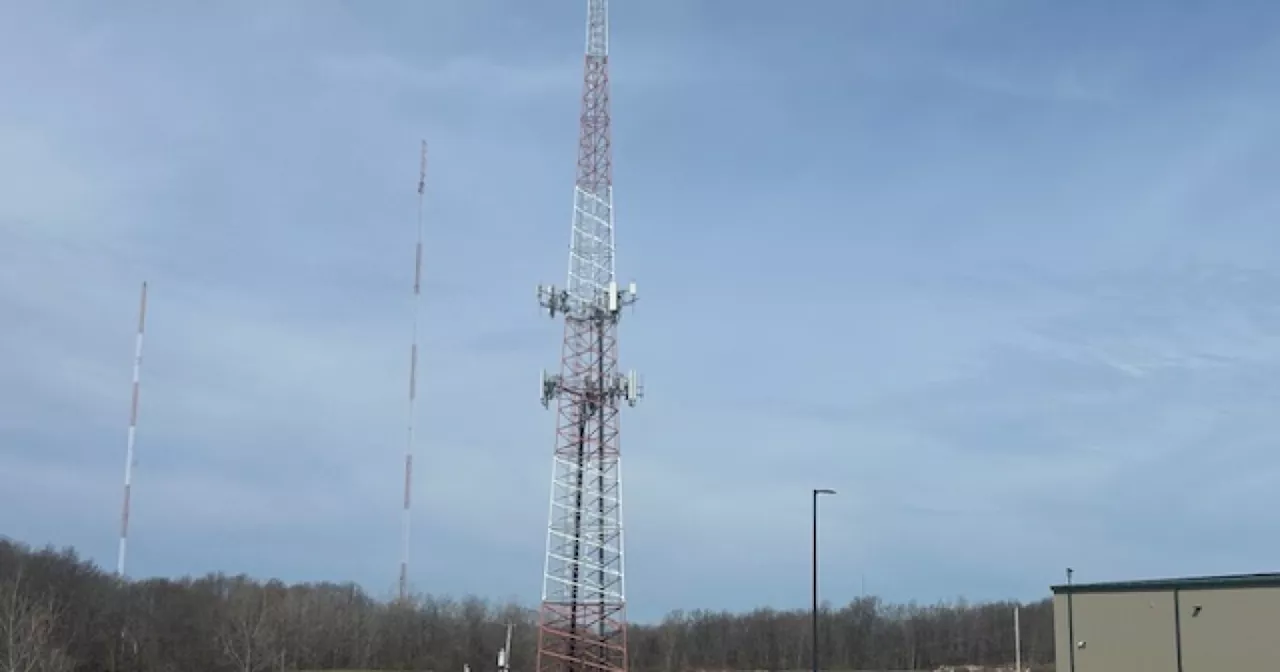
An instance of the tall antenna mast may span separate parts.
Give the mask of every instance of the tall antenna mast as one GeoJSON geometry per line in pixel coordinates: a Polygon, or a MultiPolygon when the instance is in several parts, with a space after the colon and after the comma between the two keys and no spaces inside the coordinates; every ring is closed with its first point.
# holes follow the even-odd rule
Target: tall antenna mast
{"type": "Polygon", "coordinates": [[[619,426],[620,402],[634,405],[643,394],[637,375],[618,372],[617,328],[622,308],[636,301],[635,283],[620,291],[615,276],[608,59],[608,0],[588,0],[584,81],[567,287],[538,287],[539,302],[551,316],[564,315],[565,331],[560,374],[542,376],[542,404],[557,400],[557,440],[554,454],[545,567],[539,623],[537,672],[626,672],[627,660],[619,426]]]}
{"type": "Polygon", "coordinates": [[[125,571],[131,500],[132,471],[135,460],[134,456],[140,393],[140,374],[141,370],[147,299],[147,284],[144,280],[141,287],[141,296],[132,377],[132,392],[130,418],[127,433],[126,459],[123,486],[123,498],[116,573],[119,578],[125,578],[125,571]]]}
{"type": "Polygon", "coordinates": [[[417,218],[417,238],[415,250],[412,304],[412,331],[409,366],[408,414],[404,469],[402,525],[402,548],[399,577],[399,597],[401,601],[408,599],[408,571],[411,531],[411,503],[413,451],[415,438],[416,395],[417,377],[419,305],[421,285],[421,270],[423,254],[423,231],[425,180],[427,160],[427,143],[423,139],[421,146],[419,179],[417,186],[418,199],[417,218]]]}

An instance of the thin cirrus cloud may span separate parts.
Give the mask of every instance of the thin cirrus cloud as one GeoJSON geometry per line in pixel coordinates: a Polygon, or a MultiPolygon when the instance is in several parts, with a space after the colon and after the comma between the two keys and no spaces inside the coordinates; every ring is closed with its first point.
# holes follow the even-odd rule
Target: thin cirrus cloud
{"type": "MultiPolygon", "coordinates": [[[[823,503],[825,590],[838,602],[867,589],[893,599],[1038,597],[1066,564],[1096,578],[1260,569],[1276,529],[1260,512],[1280,470],[1268,450],[1279,348],[1273,307],[1277,201],[1268,185],[1279,139],[1268,63],[1277,45],[1253,27],[1277,18],[1273,7],[1249,18],[1174,8],[1101,12],[1088,6],[831,4],[822,26],[779,15],[769,3],[657,3],[616,6],[613,59],[620,274],[640,281],[642,300],[623,321],[623,364],[643,372],[650,397],[624,420],[632,613],[644,619],[675,607],[791,606],[804,600],[810,488],[840,490],[823,503]],[[1155,21],[1172,41],[1132,29],[1155,21]],[[1214,549],[1186,540],[1213,533],[1214,549]]],[[[355,579],[381,595],[396,573],[418,140],[430,141],[413,575],[421,589],[534,599],[541,562],[552,419],[537,405],[534,375],[557,364],[560,327],[539,313],[530,288],[563,275],[580,85],[580,6],[525,10],[497,0],[479,3],[222,5],[204,15],[22,6],[4,8],[0,85],[26,94],[0,113],[0,312],[0,382],[0,532],[38,543],[70,544],[105,562],[113,555],[138,283],[152,283],[130,566],[138,575],[241,571],[294,579],[355,579]]]]}

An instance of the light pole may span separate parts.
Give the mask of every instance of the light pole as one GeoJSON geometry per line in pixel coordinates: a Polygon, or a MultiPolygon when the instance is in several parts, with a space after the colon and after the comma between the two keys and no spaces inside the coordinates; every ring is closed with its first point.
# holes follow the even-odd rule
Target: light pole
{"type": "Polygon", "coordinates": [[[1020,622],[1020,604],[1014,606],[1014,624],[1015,646],[1015,668],[1016,672],[1024,672],[1022,665],[1021,645],[1020,622]]]}
{"type": "Polygon", "coordinates": [[[1068,643],[1069,672],[1075,672],[1075,654],[1076,644],[1074,636],[1073,609],[1073,595],[1072,582],[1074,571],[1071,567],[1066,568],[1067,592],[1067,609],[1068,643]]]}
{"type": "Polygon", "coordinates": [[[815,489],[811,492],[813,496],[812,505],[812,523],[813,529],[812,546],[812,672],[819,672],[819,647],[818,614],[819,603],[818,592],[818,500],[820,495],[834,495],[837,491],[830,489],[815,489]]]}

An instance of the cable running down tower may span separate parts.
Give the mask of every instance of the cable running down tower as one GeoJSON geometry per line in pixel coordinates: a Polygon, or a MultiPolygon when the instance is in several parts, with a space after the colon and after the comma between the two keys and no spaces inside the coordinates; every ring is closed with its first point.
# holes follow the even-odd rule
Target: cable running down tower
{"type": "Polygon", "coordinates": [[[567,287],[538,286],[538,300],[551,317],[564,316],[565,327],[560,374],[542,373],[542,405],[556,401],[557,423],[537,659],[537,672],[626,672],[627,657],[618,410],[623,402],[633,406],[644,394],[635,372],[623,374],[618,371],[617,328],[622,308],[636,301],[636,283],[620,290],[615,278],[614,233],[608,63],[608,0],[588,0],[584,83],[567,287]]]}

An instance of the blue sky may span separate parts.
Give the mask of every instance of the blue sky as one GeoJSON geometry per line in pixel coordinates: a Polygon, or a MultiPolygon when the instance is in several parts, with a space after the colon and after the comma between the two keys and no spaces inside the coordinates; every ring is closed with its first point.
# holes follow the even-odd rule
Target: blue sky
{"type": "MultiPolygon", "coordinates": [[[[1280,199],[1274,187],[1280,168],[1279,8],[1268,2],[1204,3],[802,1],[789,11],[757,0],[615,2],[612,15],[619,276],[639,281],[642,300],[622,324],[623,363],[644,373],[649,397],[623,420],[631,614],[650,619],[672,608],[800,607],[808,597],[809,489],[840,489],[823,507],[823,593],[840,603],[866,589],[891,599],[1042,597],[1070,564],[1081,581],[1275,569],[1280,389],[1280,199]]],[[[5,3],[0,15],[0,339],[0,532],[33,543],[71,544],[109,566],[114,560],[138,285],[152,283],[130,554],[130,573],[172,575],[221,570],[302,580],[353,579],[388,595],[396,578],[418,140],[430,141],[424,330],[412,578],[418,589],[535,601],[540,588],[553,417],[538,404],[537,372],[556,363],[561,329],[538,312],[533,287],[565,275],[585,3],[499,0],[364,3],[243,1],[200,6],[126,2],[5,3]]]]}

